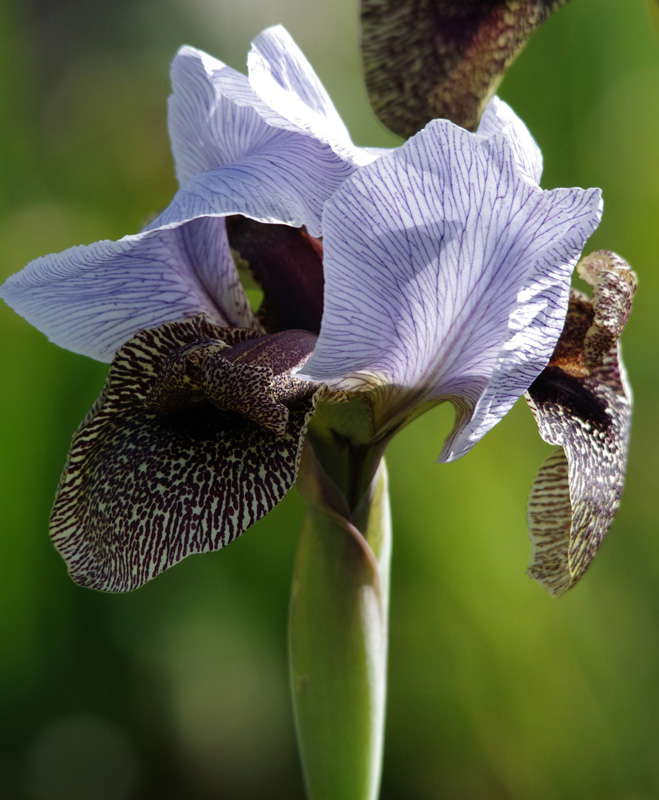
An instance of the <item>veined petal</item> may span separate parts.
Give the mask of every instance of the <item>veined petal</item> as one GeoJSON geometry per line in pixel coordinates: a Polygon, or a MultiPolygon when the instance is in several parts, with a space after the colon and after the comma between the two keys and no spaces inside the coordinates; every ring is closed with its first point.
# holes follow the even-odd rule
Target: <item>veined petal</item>
{"type": "Polygon", "coordinates": [[[354,147],[344,126],[316,75],[284,28],[273,28],[257,38],[250,55],[250,79],[208,55],[191,47],[181,48],[171,66],[173,93],[169,101],[169,127],[178,178],[183,190],[195,193],[205,192],[228,171],[238,173],[245,182],[245,196],[255,184],[261,198],[271,198],[262,208],[259,199],[250,197],[245,210],[234,210],[265,222],[279,222],[297,226],[306,225],[314,236],[320,235],[320,219],[323,203],[359,164],[372,161],[381,152],[354,147]],[[200,191],[200,180],[206,186],[200,191]]]}
{"type": "Polygon", "coordinates": [[[194,176],[177,193],[168,207],[148,228],[155,228],[178,223],[196,216],[218,214],[242,214],[260,222],[285,224],[296,227],[306,226],[312,236],[320,236],[321,217],[324,204],[329,197],[355,170],[347,161],[340,161],[329,147],[319,148],[317,142],[309,137],[270,128],[272,134],[259,150],[255,150],[240,160],[194,176]]]}
{"type": "MultiPolygon", "coordinates": [[[[370,163],[375,157],[375,150],[354,147],[343,122],[330,98],[309,62],[286,30],[279,25],[267,29],[254,40],[248,58],[249,81],[252,88],[268,107],[294,125],[296,129],[303,129],[319,140],[327,142],[338,152],[361,163],[370,163]]],[[[277,124],[276,119],[270,124],[277,124]]]]}
{"type": "Polygon", "coordinates": [[[330,120],[330,102],[313,72],[286,33],[281,30],[262,38],[269,55],[262,55],[263,65],[272,56],[282,69],[288,63],[277,47],[293,47],[292,63],[300,70],[295,84],[305,99],[304,74],[318,101],[308,114],[327,115],[328,134],[323,138],[320,123],[304,127],[272,110],[252,89],[247,78],[204,53],[185,46],[171,65],[174,93],[170,100],[169,121],[178,177],[183,184],[166,210],[140,233],[115,242],[105,241],[37,259],[3,285],[0,296],[59,345],[102,360],[110,360],[117,348],[139,330],[204,312],[217,323],[258,328],[239,283],[226,241],[224,222],[216,217],[239,214],[264,223],[306,226],[312,236],[320,235],[322,209],[327,199],[357,168],[349,156],[340,155],[326,139],[336,138],[339,122],[330,120]]]}
{"type": "Polygon", "coordinates": [[[535,184],[540,184],[543,166],[541,151],[526,126],[507,103],[495,96],[490,101],[486,107],[480,121],[477,131],[479,135],[489,137],[502,132],[508,139],[511,145],[516,162],[523,173],[535,184]]]}
{"type": "Polygon", "coordinates": [[[328,202],[324,219],[325,281],[324,315],[317,348],[303,369],[304,376],[340,389],[379,390],[376,412],[381,430],[401,422],[415,407],[428,402],[451,398],[458,411],[457,423],[442,452],[443,461],[460,457],[498,421],[546,366],[562,328],[567,306],[570,275],[584,243],[599,221],[601,210],[600,190],[564,189],[541,191],[520,168],[507,135],[500,133],[490,137],[474,135],[445,121],[435,121],[396,151],[359,170],[328,202]]]}
{"type": "Polygon", "coordinates": [[[245,76],[204,52],[188,46],[180,48],[171,64],[170,73],[173,92],[168,101],[168,126],[177,177],[181,186],[196,175],[237,160],[268,137],[271,132],[249,104],[238,105],[219,91],[217,83],[222,75],[256,99],[245,76]]]}
{"type": "Polygon", "coordinates": [[[201,217],[179,225],[150,230],[115,241],[103,241],[38,258],[7,280],[0,290],[0,296],[20,314],[58,345],[102,361],[110,361],[118,348],[140,330],[203,313],[213,322],[222,326],[258,328],[236,271],[226,237],[225,222],[223,218],[201,217]]]}

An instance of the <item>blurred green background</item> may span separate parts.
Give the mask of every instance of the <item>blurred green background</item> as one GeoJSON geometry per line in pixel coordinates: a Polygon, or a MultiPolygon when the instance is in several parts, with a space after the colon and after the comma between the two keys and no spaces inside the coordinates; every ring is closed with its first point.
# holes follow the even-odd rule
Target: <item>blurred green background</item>
{"type": "MultiPolygon", "coordinates": [[[[529,555],[525,518],[526,493],[548,448],[542,443],[523,402],[465,458],[452,465],[434,465],[452,413],[440,408],[417,421],[394,442],[389,453],[395,533],[392,581],[390,683],[382,800],[646,800],[659,797],[659,606],[658,415],[659,47],[643,0],[574,0],[539,31],[510,71],[499,92],[525,120],[545,153],[544,186],[602,186],[605,200],[605,219],[587,247],[614,249],[627,258],[640,275],[640,291],[623,342],[636,402],[627,487],[611,533],[583,583],[557,602],[524,575],[529,555]]],[[[286,641],[288,589],[303,504],[294,491],[280,507],[224,552],[189,559],[130,596],[107,596],[74,587],[47,537],[47,516],[71,435],[102,386],[107,367],[59,349],[3,305],[0,309],[1,506],[0,567],[0,797],[16,800],[191,800],[303,797],[288,692],[286,641]]],[[[71,0],[6,0],[0,7],[0,280],[45,252],[137,231],[145,219],[166,205],[176,188],[166,132],[167,65],[180,43],[195,44],[242,70],[251,38],[272,22],[284,23],[317,69],[358,144],[389,145],[397,142],[371,116],[359,72],[357,8],[353,0],[325,4],[314,0],[123,0],[103,4],[71,0]]]]}

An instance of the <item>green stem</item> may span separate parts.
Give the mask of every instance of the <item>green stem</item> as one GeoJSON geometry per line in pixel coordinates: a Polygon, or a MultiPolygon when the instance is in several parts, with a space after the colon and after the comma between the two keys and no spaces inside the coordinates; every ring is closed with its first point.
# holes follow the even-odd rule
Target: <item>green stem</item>
{"type": "Polygon", "coordinates": [[[386,469],[381,457],[382,448],[348,447],[347,457],[329,461],[329,473],[316,457],[317,445],[307,444],[299,487],[310,505],[303,524],[296,561],[290,615],[289,642],[292,686],[298,738],[309,800],[374,800],[378,793],[381,769],[386,689],[387,622],[391,530],[386,469]]]}

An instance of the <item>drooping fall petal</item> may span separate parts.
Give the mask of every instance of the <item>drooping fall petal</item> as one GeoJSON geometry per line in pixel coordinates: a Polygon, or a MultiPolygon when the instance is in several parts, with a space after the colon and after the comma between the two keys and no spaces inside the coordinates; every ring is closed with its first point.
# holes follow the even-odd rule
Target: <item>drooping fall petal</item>
{"type": "Polygon", "coordinates": [[[118,351],[101,396],[75,434],[51,517],[51,539],[66,561],[72,578],[82,585],[106,591],[128,591],[139,586],[190,554],[206,552],[226,546],[279,502],[295,482],[306,426],[313,412],[316,387],[290,377],[290,369],[303,363],[316,339],[312,334],[294,331],[262,338],[250,331],[218,328],[199,317],[141,332],[118,351]]]}
{"type": "Polygon", "coordinates": [[[528,516],[532,548],[532,558],[528,573],[552,594],[560,595],[576,583],[592,561],[616,513],[623,487],[631,420],[631,396],[617,340],[629,314],[637,280],[625,261],[613,253],[597,251],[581,261],[578,267],[581,276],[594,286],[593,299],[573,289],[565,327],[549,365],[531,386],[526,396],[544,440],[559,447],[550,455],[537,474],[529,499],[528,516]]]}
{"type": "Polygon", "coordinates": [[[383,0],[362,0],[361,6],[363,59],[368,90],[373,108],[382,121],[394,132],[406,138],[414,134],[433,118],[446,118],[468,129],[475,129],[483,109],[496,90],[506,69],[516,57],[533,31],[557,8],[568,0],[383,0]]]}
{"type": "Polygon", "coordinates": [[[541,190],[531,179],[533,157],[522,158],[505,131],[486,136],[471,134],[446,121],[434,121],[400,148],[358,171],[328,202],[324,220],[324,263],[326,286],[323,321],[317,346],[302,374],[339,390],[360,389],[377,393],[375,413],[380,432],[401,423],[417,406],[449,398],[457,409],[456,425],[440,456],[446,461],[460,457],[497,423],[546,366],[561,331],[567,307],[570,276],[584,243],[600,221],[601,203],[599,190],[567,189],[541,190]]]}

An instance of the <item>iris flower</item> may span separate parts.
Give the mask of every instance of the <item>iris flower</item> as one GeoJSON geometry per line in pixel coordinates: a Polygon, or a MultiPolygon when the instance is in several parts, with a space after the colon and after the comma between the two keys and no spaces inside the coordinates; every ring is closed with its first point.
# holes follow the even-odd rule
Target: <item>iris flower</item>
{"type": "Polygon", "coordinates": [[[295,482],[306,429],[318,403],[344,403],[355,395],[366,398],[370,414],[368,440],[380,444],[422,411],[447,399],[456,407],[456,421],[439,458],[447,462],[466,454],[544,372],[560,339],[568,308],[571,274],[602,213],[599,189],[540,189],[541,153],[525,126],[506,104],[493,97],[475,134],[444,120],[435,120],[397,149],[382,151],[355,147],[314,71],[281,27],[266,30],[251,46],[248,78],[203,53],[185,46],[173,61],[168,125],[180,188],[167,209],[140,233],[36,259],[3,285],[0,296],[60,346],[112,363],[105,389],[75,435],[51,518],[51,535],[77,583],[108,591],[132,590],[190,554],[222,548],[274,507],[295,482]],[[263,304],[254,314],[239,280],[236,263],[247,267],[264,292],[263,304]]]}

